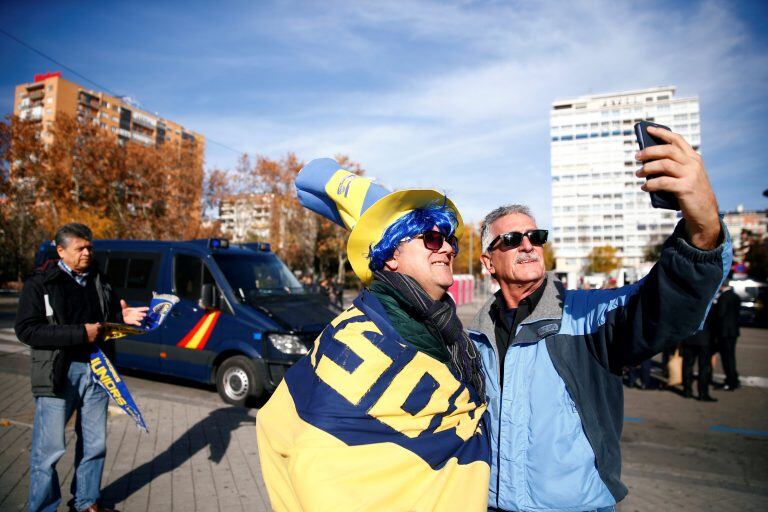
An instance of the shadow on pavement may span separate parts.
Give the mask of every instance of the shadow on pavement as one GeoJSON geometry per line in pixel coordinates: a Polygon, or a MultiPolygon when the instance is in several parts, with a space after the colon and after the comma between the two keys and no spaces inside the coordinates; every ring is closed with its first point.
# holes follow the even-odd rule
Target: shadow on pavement
{"type": "Polygon", "coordinates": [[[209,447],[210,453],[208,460],[218,464],[224,456],[230,443],[232,431],[244,425],[255,425],[255,417],[248,415],[248,409],[232,407],[224,407],[214,411],[194,425],[177,439],[164,451],[151,460],[123,475],[103,489],[101,500],[104,506],[112,508],[118,503],[122,502],[161,475],[171,472],[181,466],[202,449],[209,447]]]}

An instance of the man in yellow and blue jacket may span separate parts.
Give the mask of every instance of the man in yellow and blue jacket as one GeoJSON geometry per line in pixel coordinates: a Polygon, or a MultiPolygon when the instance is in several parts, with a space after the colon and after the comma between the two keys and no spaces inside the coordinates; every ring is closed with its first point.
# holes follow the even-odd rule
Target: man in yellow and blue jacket
{"type": "Polygon", "coordinates": [[[462,228],[461,217],[452,202],[434,190],[406,190],[390,193],[365,178],[341,169],[333,159],[312,160],[295,179],[300,202],[306,207],[351,230],[347,248],[350,265],[366,287],[350,307],[327,326],[308,355],[293,366],[257,418],[257,432],[262,471],[273,508],[279,511],[390,510],[394,511],[485,510],[489,483],[489,442],[484,429],[485,393],[479,355],[457,318],[454,305],[446,292],[453,281],[452,266],[462,228]]]}

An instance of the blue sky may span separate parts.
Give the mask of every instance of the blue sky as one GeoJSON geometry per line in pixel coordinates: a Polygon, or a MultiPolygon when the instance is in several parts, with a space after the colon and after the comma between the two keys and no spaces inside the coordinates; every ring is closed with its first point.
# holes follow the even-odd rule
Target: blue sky
{"type": "MultiPolygon", "coordinates": [[[[530,203],[542,226],[550,222],[548,122],[551,102],[557,98],[675,84],[679,96],[698,96],[701,104],[702,153],[722,209],[768,207],[766,158],[760,157],[768,129],[768,11],[764,2],[474,1],[383,1],[267,2],[3,2],[0,8],[0,27],[107,88],[137,98],[142,106],[240,151],[277,158],[292,150],[303,160],[343,153],[362,163],[369,173],[390,188],[421,187],[442,189],[454,198],[467,220],[479,220],[491,207],[510,202],[530,203]]],[[[0,114],[12,111],[13,85],[31,80],[34,73],[60,69],[0,33],[0,114]]],[[[209,142],[206,153],[207,165],[233,169],[238,154],[209,142]]],[[[64,71],[64,77],[83,84],[82,80],[64,71]]]]}

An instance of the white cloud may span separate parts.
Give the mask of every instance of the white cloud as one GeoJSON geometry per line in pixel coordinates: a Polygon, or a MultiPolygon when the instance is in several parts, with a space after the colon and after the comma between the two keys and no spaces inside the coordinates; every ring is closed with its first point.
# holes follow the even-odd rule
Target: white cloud
{"type": "Polygon", "coordinates": [[[576,4],[565,2],[539,7],[529,3],[501,4],[422,2],[367,2],[337,5],[320,18],[297,16],[272,29],[306,50],[300,59],[304,65],[330,69],[361,68],[373,75],[383,53],[373,35],[367,40],[365,34],[379,31],[422,45],[440,45],[440,56],[452,48],[461,58],[446,58],[439,71],[413,72],[413,65],[398,68],[389,56],[386,72],[400,77],[384,91],[374,92],[364,88],[352,93],[325,96],[323,101],[286,105],[285,114],[193,117],[188,121],[212,137],[253,152],[277,157],[292,150],[305,159],[344,153],[361,162],[370,174],[395,187],[426,186],[448,191],[465,212],[465,217],[476,220],[499,202],[529,202],[544,225],[549,221],[549,163],[548,128],[550,104],[559,97],[677,84],[679,95],[698,95],[702,103],[704,153],[737,149],[754,129],[744,117],[745,104],[764,104],[768,62],[763,51],[751,51],[742,25],[723,3],[706,3],[681,10],[635,8],[628,4],[598,1],[576,4]],[[704,125],[708,119],[718,120],[718,125],[704,125]]]}

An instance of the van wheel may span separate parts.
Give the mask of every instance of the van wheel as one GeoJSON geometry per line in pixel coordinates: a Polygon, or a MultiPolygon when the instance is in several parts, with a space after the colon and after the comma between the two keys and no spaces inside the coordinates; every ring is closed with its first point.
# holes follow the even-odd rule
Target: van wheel
{"type": "Polygon", "coordinates": [[[263,390],[263,382],[259,379],[260,375],[252,361],[247,357],[238,355],[225,360],[218,368],[216,376],[216,386],[219,394],[223,401],[229,404],[237,406],[244,406],[250,397],[260,395],[263,390]]]}

